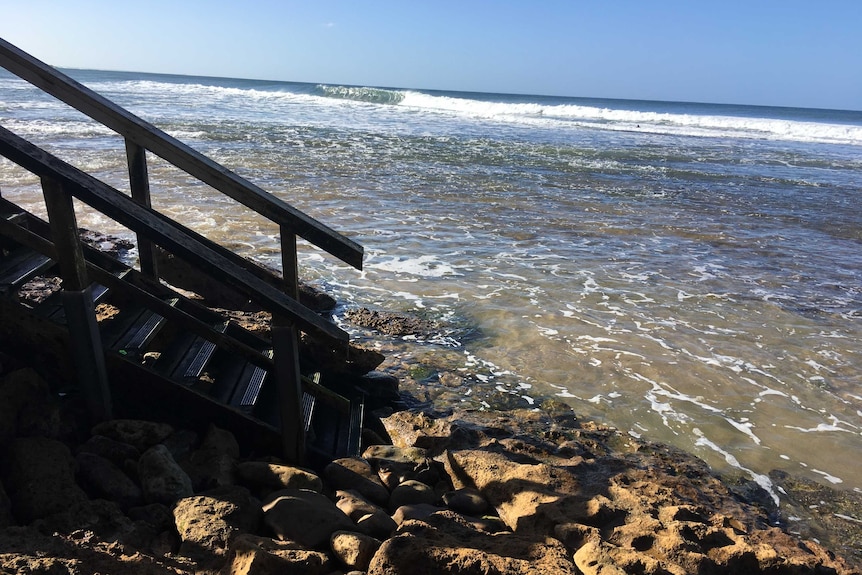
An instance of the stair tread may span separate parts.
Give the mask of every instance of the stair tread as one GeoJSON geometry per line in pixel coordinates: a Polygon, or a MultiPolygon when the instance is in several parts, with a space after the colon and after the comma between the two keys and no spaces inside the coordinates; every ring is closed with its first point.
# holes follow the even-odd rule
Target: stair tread
{"type": "Polygon", "coordinates": [[[21,247],[12,251],[0,261],[0,292],[13,293],[30,279],[38,275],[54,265],[53,260],[47,256],[24,247],[21,247]]]}
{"type": "MultiPolygon", "coordinates": [[[[103,343],[110,349],[118,351],[122,354],[140,354],[156,335],[166,321],[164,317],[147,308],[130,306],[120,310],[119,314],[106,322],[102,322],[102,329],[103,343]]],[[[171,305],[175,305],[180,298],[170,298],[166,301],[171,305]]]]}
{"type": "MultiPolygon", "coordinates": [[[[195,380],[202,375],[210,360],[217,349],[216,344],[200,336],[186,332],[175,339],[154,364],[154,369],[166,374],[170,377],[182,380],[195,380]]],[[[218,324],[213,325],[213,329],[222,333],[227,329],[228,321],[226,320],[218,324]]]]}

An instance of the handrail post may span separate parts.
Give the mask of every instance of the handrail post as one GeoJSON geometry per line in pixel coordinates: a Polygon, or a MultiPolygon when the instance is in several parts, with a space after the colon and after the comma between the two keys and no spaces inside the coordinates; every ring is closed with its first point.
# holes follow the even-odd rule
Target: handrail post
{"type": "Polygon", "coordinates": [[[62,297],[70,338],[71,349],[80,387],[91,417],[97,422],[111,418],[112,408],[104,354],[97,324],[93,300],[87,277],[86,262],[80,242],[72,197],[64,191],[62,184],[55,180],[43,176],[41,182],[50,225],[52,240],[56,251],[62,279],[62,297]]]}
{"type": "MultiPolygon", "coordinates": [[[[302,389],[298,350],[299,332],[295,323],[281,316],[273,316],[271,329],[274,355],[275,374],[277,381],[277,392],[284,454],[287,459],[301,463],[305,454],[305,433],[302,409],[302,389]]],[[[296,259],[296,236],[290,233],[282,226],[280,230],[283,265],[283,275],[285,283],[285,294],[298,300],[298,279],[296,259]]]]}
{"type": "MultiPolygon", "coordinates": [[[[151,199],[145,148],[126,138],[125,143],[129,174],[130,187],[132,198],[140,204],[148,208],[151,208],[151,199]]],[[[138,233],[137,240],[140,267],[141,273],[158,280],[158,272],[154,249],[152,242],[138,233]]]]}

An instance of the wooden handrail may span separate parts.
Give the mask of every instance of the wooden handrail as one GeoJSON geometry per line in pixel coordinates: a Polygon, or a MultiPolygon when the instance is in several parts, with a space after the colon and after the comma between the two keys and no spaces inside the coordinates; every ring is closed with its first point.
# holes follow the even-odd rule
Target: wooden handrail
{"type": "Polygon", "coordinates": [[[341,341],[348,341],[348,334],[333,324],[327,321],[271,285],[211,248],[207,243],[198,240],[197,234],[163,215],[142,205],[108,185],[32,144],[0,126],[0,154],[42,178],[49,178],[62,183],[65,190],[78,199],[192,264],[206,270],[215,278],[231,286],[274,314],[288,318],[304,331],[341,341]]]}
{"type": "MultiPolygon", "coordinates": [[[[199,336],[243,357],[254,364],[268,370],[273,370],[273,361],[259,350],[245,344],[230,336],[215,329],[209,324],[186,312],[182,307],[170,304],[160,298],[94,263],[90,260],[102,254],[94,248],[84,245],[83,250],[87,256],[87,270],[91,279],[111,289],[128,295],[139,301],[143,301],[147,307],[159,314],[174,321],[183,328],[199,336]]],[[[38,234],[0,218],[0,234],[7,236],[20,244],[24,245],[57,261],[59,257],[54,243],[38,234]]],[[[144,275],[139,281],[147,282],[151,280],[144,275]]],[[[179,294],[180,299],[186,299],[179,294]]]]}
{"type": "Polygon", "coordinates": [[[6,69],[115,131],[128,140],[150,151],[179,168],[278,224],[281,228],[299,236],[357,269],[362,269],[363,247],[224,167],[159,129],[58,71],[0,38],[0,64],[6,69]]]}

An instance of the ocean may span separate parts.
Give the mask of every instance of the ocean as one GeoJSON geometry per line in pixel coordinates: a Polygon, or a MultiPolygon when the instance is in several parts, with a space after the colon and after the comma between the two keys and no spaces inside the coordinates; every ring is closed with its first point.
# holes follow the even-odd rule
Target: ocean
{"type": "MultiPolygon", "coordinates": [[[[862,172],[862,112],[706,104],[447,92],[77,70],[66,71],[74,78],[366,247],[364,271],[358,272],[310,246],[300,245],[301,276],[340,299],[334,319],[352,331],[354,338],[394,356],[421,391],[416,399],[441,410],[454,405],[473,409],[532,408],[550,398],[569,403],[581,417],[609,424],[632,436],[670,443],[703,458],[718,471],[749,477],[780,499],[769,473],[777,468],[839,489],[862,491],[862,172]],[[436,323],[432,334],[389,341],[346,324],[343,313],[358,306],[411,314],[436,323]]],[[[0,124],[123,190],[128,190],[123,143],[119,136],[0,70],[0,124]]],[[[271,224],[151,155],[153,204],[183,223],[253,259],[279,266],[276,231],[271,224]]],[[[1,194],[44,215],[37,179],[0,159],[1,194]]],[[[79,224],[132,238],[115,223],[83,211],[79,224]]]]}

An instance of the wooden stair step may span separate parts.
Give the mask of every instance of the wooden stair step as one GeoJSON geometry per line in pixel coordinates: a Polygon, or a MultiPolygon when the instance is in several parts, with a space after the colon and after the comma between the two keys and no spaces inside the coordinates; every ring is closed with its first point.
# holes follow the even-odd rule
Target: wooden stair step
{"type": "MultiPolygon", "coordinates": [[[[210,361],[217,348],[216,344],[200,336],[190,333],[184,333],[173,342],[161,355],[153,366],[155,370],[159,371],[174,379],[183,380],[190,382],[196,381],[203,373],[210,361]]],[[[228,325],[228,321],[224,321],[212,326],[216,332],[224,333],[228,325]]]]}
{"type": "MultiPolygon", "coordinates": [[[[265,382],[269,374],[267,370],[250,362],[246,362],[236,384],[229,400],[230,404],[235,406],[245,411],[251,411],[258,405],[260,396],[265,382]]],[[[272,358],[274,352],[271,349],[263,351],[263,355],[272,358]]]]}
{"type": "MultiPolygon", "coordinates": [[[[146,308],[129,306],[125,309],[121,309],[118,315],[109,320],[102,322],[102,332],[103,342],[108,349],[117,351],[121,354],[139,356],[145,351],[145,347],[152,341],[166,322],[164,317],[146,308]]],[[[166,301],[171,305],[176,305],[180,298],[170,298],[166,301]]]]}
{"type": "Polygon", "coordinates": [[[51,258],[22,246],[10,251],[5,257],[0,258],[0,294],[12,296],[28,281],[51,268],[55,264],[51,258]]]}

